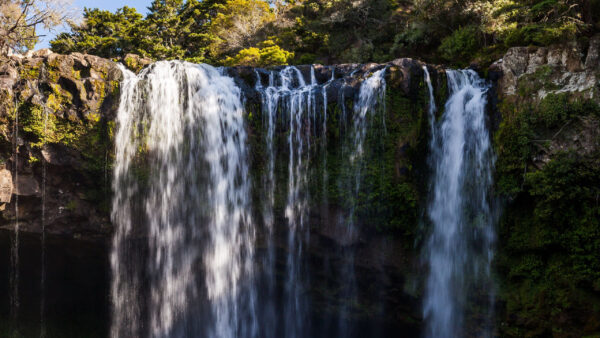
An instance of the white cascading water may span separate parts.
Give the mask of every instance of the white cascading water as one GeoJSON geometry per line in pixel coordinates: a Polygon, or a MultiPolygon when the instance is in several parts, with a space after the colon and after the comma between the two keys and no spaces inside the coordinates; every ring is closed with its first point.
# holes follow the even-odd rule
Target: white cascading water
{"type": "MultiPolygon", "coordinates": [[[[41,225],[41,248],[40,267],[41,265],[40,278],[40,338],[46,338],[46,311],[45,307],[46,299],[46,225],[46,221],[45,217],[46,211],[46,179],[47,163],[46,159],[42,155],[42,202],[41,225]]],[[[44,111],[44,119],[43,136],[44,134],[43,146],[46,146],[48,113],[47,107],[44,111]]]]}
{"type": "MultiPolygon", "coordinates": [[[[423,313],[426,323],[426,337],[461,337],[464,333],[466,304],[477,289],[491,288],[490,267],[493,255],[494,232],[493,219],[490,210],[490,193],[494,160],[490,143],[490,137],[486,127],[486,117],[485,113],[487,84],[472,70],[447,70],[450,95],[440,121],[433,120],[430,161],[432,172],[432,195],[428,209],[428,216],[432,225],[431,233],[425,248],[425,254],[429,269],[429,273],[426,283],[423,313]]],[[[430,94],[430,117],[434,118],[434,97],[430,94]]],[[[476,334],[482,336],[490,335],[489,328],[476,334]]],[[[426,81],[430,84],[429,75],[426,71],[426,81]]],[[[491,304],[483,304],[491,308],[491,304]]]]}
{"type": "MultiPolygon", "coordinates": [[[[317,103],[316,96],[318,87],[314,73],[314,68],[311,68],[311,81],[308,85],[298,67],[289,66],[284,68],[277,74],[271,70],[269,74],[269,85],[263,88],[258,75],[256,89],[261,93],[263,112],[266,126],[267,172],[265,176],[267,200],[264,204],[264,220],[269,232],[269,260],[267,269],[274,269],[274,258],[272,238],[274,192],[275,186],[274,180],[275,152],[273,144],[276,127],[279,121],[287,131],[288,158],[287,197],[284,215],[288,223],[286,270],[283,312],[284,310],[284,331],[286,337],[302,337],[307,327],[308,304],[306,298],[301,296],[306,282],[306,276],[302,274],[303,245],[307,240],[308,232],[306,228],[308,213],[307,167],[310,150],[311,139],[315,132],[317,115],[317,103]]],[[[265,335],[274,335],[276,330],[272,330],[265,335]]],[[[274,319],[270,317],[265,323],[274,319]]],[[[273,308],[270,313],[276,313],[273,308]]],[[[273,276],[273,270],[269,273],[273,276]]]]}
{"type": "MultiPolygon", "coordinates": [[[[276,150],[274,146],[275,128],[282,128],[287,136],[287,161],[288,175],[287,198],[284,213],[288,223],[286,270],[283,300],[283,334],[287,337],[303,337],[311,332],[307,299],[303,294],[307,286],[307,273],[304,269],[303,245],[307,244],[308,190],[308,162],[314,138],[321,137],[321,149],[326,152],[327,108],[327,88],[335,80],[334,69],[329,80],[322,85],[318,84],[312,67],[310,71],[310,83],[306,83],[302,74],[296,67],[285,67],[280,72],[270,71],[268,86],[263,86],[258,71],[255,89],[261,93],[266,140],[267,162],[263,183],[266,192],[263,204],[263,216],[269,239],[268,248],[267,271],[274,268],[273,237],[273,211],[275,183],[274,171],[276,150]],[[321,99],[322,108],[318,109],[317,100],[321,99]]],[[[347,217],[343,221],[347,237],[354,237],[354,208],[360,186],[363,145],[369,120],[379,106],[384,111],[385,78],[385,69],[380,69],[369,76],[362,84],[354,106],[354,111],[347,141],[344,145],[344,154],[350,159],[349,182],[340,182],[348,191],[353,203],[347,217]]],[[[343,265],[338,267],[341,289],[339,296],[344,299],[339,315],[338,336],[348,336],[351,332],[346,305],[353,302],[356,290],[354,271],[354,259],[352,250],[343,249],[343,265]]],[[[327,183],[326,156],[323,156],[324,195],[327,191],[327,183]]],[[[265,331],[265,336],[273,336],[276,330],[265,331]]],[[[266,315],[267,320],[261,321],[262,325],[269,325],[269,315],[266,315]]],[[[341,104],[344,119],[346,109],[342,100],[341,104]]],[[[277,313],[273,308],[268,314],[277,313]]],[[[272,269],[270,275],[272,279],[274,274],[272,269]]],[[[346,129],[345,124],[340,127],[346,129]]]]}
{"type": "Polygon", "coordinates": [[[19,158],[18,154],[19,150],[19,110],[15,99],[15,118],[13,135],[14,133],[14,154],[13,152],[14,177],[13,181],[15,185],[14,191],[15,199],[15,219],[13,231],[13,237],[11,243],[11,261],[10,280],[9,284],[11,289],[10,292],[10,310],[11,322],[14,326],[12,329],[12,335],[16,337],[19,336],[18,327],[18,319],[20,304],[19,291],[20,275],[19,252],[19,247],[20,241],[19,237],[20,233],[19,214],[19,194],[17,194],[19,181],[18,176],[18,168],[19,158]]]}
{"type": "MultiPolygon", "coordinates": [[[[385,101],[384,97],[386,90],[386,86],[385,75],[387,68],[383,68],[376,71],[364,81],[361,85],[358,98],[354,108],[352,138],[352,151],[350,156],[350,160],[352,165],[360,161],[364,153],[364,144],[368,123],[367,118],[371,118],[377,107],[381,105],[380,110],[383,114],[385,111],[385,101]]],[[[355,176],[356,180],[355,184],[356,194],[360,188],[360,170],[355,170],[355,176]]],[[[382,124],[383,130],[385,133],[385,116],[382,116],[382,124]]]]}
{"type": "MultiPolygon", "coordinates": [[[[363,178],[363,168],[366,164],[364,160],[364,144],[366,140],[367,129],[372,126],[371,120],[376,113],[381,113],[382,130],[385,134],[385,101],[386,85],[385,76],[387,68],[383,68],[370,74],[361,84],[358,96],[355,101],[352,118],[352,124],[349,136],[349,142],[343,146],[343,157],[349,159],[349,174],[345,182],[340,182],[348,193],[350,205],[342,227],[345,232],[343,236],[348,243],[352,243],[357,235],[356,220],[356,209],[363,178]]],[[[343,337],[349,335],[351,331],[348,304],[356,303],[356,279],[354,266],[355,254],[353,247],[342,249],[343,262],[340,267],[340,283],[342,287],[340,295],[343,300],[340,310],[339,335],[343,337]]]]}
{"type": "Polygon", "coordinates": [[[123,75],[121,102],[117,117],[116,150],[113,187],[114,191],[112,218],[116,226],[111,257],[113,310],[111,337],[186,337],[193,336],[226,337],[256,336],[257,322],[254,315],[255,297],[252,268],[254,233],[249,213],[249,189],[247,181],[246,136],[240,92],[231,78],[221,75],[217,69],[207,65],[161,61],[147,68],[136,76],[122,67],[123,75]]]}
{"type": "Polygon", "coordinates": [[[429,72],[427,66],[423,66],[424,75],[426,84],[428,89],[429,98],[428,109],[428,116],[430,123],[430,130],[432,137],[432,141],[435,140],[435,124],[436,118],[435,114],[437,111],[437,107],[435,101],[434,93],[429,72]]]}

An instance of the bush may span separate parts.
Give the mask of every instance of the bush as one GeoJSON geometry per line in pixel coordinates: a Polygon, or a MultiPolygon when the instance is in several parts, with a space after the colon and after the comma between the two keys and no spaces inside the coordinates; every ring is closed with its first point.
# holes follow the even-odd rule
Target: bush
{"type": "Polygon", "coordinates": [[[262,67],[282,65],[287,65],[294,56],[294,54],[283,49],[271,40],[266,40],[259,44],[260,49],[256,47],[252,47],[240,50],[235,56],[226,58],[224,64],[228,66],[245,66],[262,67]]]}
{"type": "Polygon", "coordinates": [[[478,36],[480,32],[478,28],[474,26],[465,26],[467,27],[460,28],[456,30],[449,36],[443,39],[438,49],[440,56],[445,60],[460,65],[466,65],[473,59],[475,54],[479,50],[478,36]]]}

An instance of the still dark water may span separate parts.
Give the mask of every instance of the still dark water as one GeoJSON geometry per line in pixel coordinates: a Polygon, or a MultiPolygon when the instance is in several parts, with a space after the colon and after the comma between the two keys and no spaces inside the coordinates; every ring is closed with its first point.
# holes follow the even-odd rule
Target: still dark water
{"type": "MultiPolygon", "coordinates": [[[[62,238],[47,235],[46,246],[46,338],[110,337],[110,269],[109,260],[110,244],[62,238]]],[[[39,235],[20,233],[20,269],[18,331],[20,337],[40,337],[40,274],[41,246],[39,235]]],[[[310,322],[309,337],[420,337],[418,322],[408,326],[404,323],[384,321],[380,313],[374,315],[370,318],[350,318],[347,324],[353,328],[348,332],[341,333],[336,325],[340,320],[337,314],[316,303],[310,310],[310,322]]],[[[0,337],[11,337],[12,328],[10,318],[10,241],[13,233],[0,229],[0,337]]],[[[310,275],[315,285],[311,286],[310,296],[319,291],[317,285],[332,277],[335,273],[322,266],[322,260],[317,259],[311,264],[314,270],[310,275]]],[[[366,285],[360,285],[361,289],[380,289],[379,282],[372,280],[366,285]]],[[[286,333],[278,332],[277,336],[283,337],[286,333]]],[[[408,302],[406,306],[419,306],[408,302]]]]}
{"type": "MultiPolygon", "coordinates": [[[[61,239],[48,235],[46,239],[46,329],[47,337],[107,337],[109,328],[109,282],[109,268],[107,244],[103,243],[61,239]]],[[[41,257],[39,236],[20,233],[20,265],[18,331],[21,337],[39,337],[40,327],[40,265],[41,257]]],[[[10,242],[12,233],[0,229],[0,337],[9,337],[12,330],[10,320],[10,291],[9,287],[10,273],[10,242]]]]}

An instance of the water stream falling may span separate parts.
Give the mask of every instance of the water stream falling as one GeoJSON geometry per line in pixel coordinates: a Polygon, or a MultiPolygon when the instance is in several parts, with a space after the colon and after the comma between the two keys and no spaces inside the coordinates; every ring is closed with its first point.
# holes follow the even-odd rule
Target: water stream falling
{"type": "MultiPolygon", "coordinates": [[[[46,229],[46,175],[47,165],[46,160],[42,155],[42,202],[41,225],[41,240],[40,275],[41,273],[40,282],[40,338],[46,338],[46,314],[45,312],[46,300],[46,229]]],[[[44,122],[43,133],[44,137],[42,150],[46,144],[48,115],[48,109],[44,109],[44,122]]]]}
{"type": "Polygon", "coordinates": [[[15,218],[13,232],[13,237],[11,243],[11,249],[10,292],[10,312],[11,322],[14,326],[12,330],[13,336],[18,336],[18,317],[20,304],[19,295],[19,278],[20,274],[19,255],[19,247],[20,241],[19,237],[20,233],[19,215],[18,172],[18,166],[19,158],[18,154],[19,150],[19,111],[15,101],[15,114],[14,129],[13,133],[14,137],[14,159],[13,157],[14,172],[13,181],[15,186],[13,191],[15,196],[15,218]]]}
{"type": "MultiPolygon", "coordinates": [[[[247,141],[240,90],[231,79],[210,66],[160,61],[136,75],[124,69],[120,107],[117,116],[116,149],[112,219],[116,226],[111,257],[113,311],[111,337],[147,336],[152,337],[306,337],[315,333],[313,325],[320,325],[341,337],[354,336],[351,313],[358,294],[355,266],[359,195],[362,191],[366,163],[371,153],[369,127],[386,134],[385,115],[386,67],[365,74],[352,109],[347,111],[343,101],[345,80],[340,80],[340,131],[338,139],[343,173],[337,186],[346,198],[337,223],[335,256],[336,312],[337,327],[314,323],[307,249],[310,231],[309,182],[316,159],[323,167],[323,197],[327,199],[327,157],[315,156],[317,150],[327,151],[327,88],[336,80],[333,71],[330,79],[319,85],[314,68],[304,74],[294,66],[269,71],[257,70],[255,90],[261,94],[264,159],[260,181],[253,186],[262,192],[259,212],[264,230],[259,241],[251,215],[247,141]],[[256,250],[257,242],[264,243],[264,251],[256,250]]],[[[490,268],[494,240],[493,223],[489,206],[493,160],[485,114],[487,84],[472,71],[447,71],[450,95],[441,118],[436,122],[436,106],[429,72],[424,68],[426,84],[429,90],[429,114],[431,125],[432,195],[427,214],[433,228],[424,250],[430,271],[425,288],[424,313],[427,337],[462,337],[467,303],[475,299],[470,293],[490,286],[490,268]]]]}
{"type": "MultiPolygon", "coordinates": [[[[283,68],[277,75],[273,70],[269,74],[269,84],[264,88],[257,73],[256,89],[261,93],[264,119],[266,126],[267,172],[264,181],[267,200],[264,204],[263,216],[265,224],[269,230],[269,243],[268,268],[274,269],[274,261],[272,229],[273,225],[273,208],[275,189],[274,164],[276,151],[273,146],[275,130],[279,124],[288,132],[287,141],[288,164],[287,169],[287,195],[284,215],[288,223],[286,269],[283,310],[284,314],[284,331],[286,337],[303,337],[308,329],[307,324],[308,306],[306,297],[301,296],[307,283],[306,277],[303,273],[304,266],[303,248],[308,239],[308,230],[306,226],[308,215],[308,202],[307,175],[311,141],[315,136],[317,125],[317,93],[319,88],[312,66],[310,76],[311,81],[308,85],[298,68],[292,66],[283,68]]],[[[273,335],[276,330],[272,330],[265,335],[273,335]]],[[[270,309],[268,313],[274,313],[276,309],[270,309]]],[[[272,317],[263,322],[273,321],[272,317]]]]}
{"type": "MultiPolygon", "coordinates": [[[[425,250],[429,273],[426,284],[423,314],[426,321],[426,336],[431,337],[463,337],[466,319],[467,303],[473,300],[478,290],[490,287],[490,266],[493,254],[494,233],[492,216],[489,208],[494,159],[486,126],[485,112],[487,84],[472,70],[447,70],[449,95],[442,118],[436,122],[433,118],[431,146],[432,196],[428,209],[428,216],[433,226],[425,250]]],[[[434,117],[434,96],[430,95],[430,117],[434,117]]],[[[490,331],[484,330],[478,336],[490,336],[490,331]]],[[[426,72],[426,81],[432,94],[428,72],[426,72]]],[[[492,304],[482,304],[490,308],[492,304]]]]}
{"type": "Polygon", "coordinates": [[[382,68],[372,73],[366,74],[367,78],[362,82],[353,109],[352,122],[349,132],[348,138],[342,148],[342,157],[348,161],[347,167],[348,173],[339,183],[348,196],[348,203],[345,217],[341,221],[341,231],[338,235],[344,244],[341,253],[343,260],[339,267],[339,273],[341,289],[339,296],[344,300],[340,307],[339,314],[339,335],[343,337],[348,336],[352,330],[349,315],[349,304],[356,305],[356,296],[357,290],[355,270],[355,250],[353,245],[358,235],[356,210],[362,183],[365,163],[365,144],[368,128],[373,127],[373,118],[377,113],[381,113],[381,130],[385,135],[385,99],[386,87],[385,74],[388,68],[382,68]]]}
{"type": "Polygon", "coordinates": [[[430,123],[430,127],[431,137],[432,143],[435,139],[435,132],[436,118],[435,114],[437,111],[437,107],[435,101],[434,93],[430,75],[427,66],[422,66],[425,76],[425,80],[428,90],[429,97],[428,110],[428,115],[430,123]]]}
{"type": "Polygon", "coordinates": [[[116,152],[112,219],[116,225],[111,260],[113,275],[112,291],[113,307],[112,337],[148,336],[153,337],[249,337],[256,336],[257,323],[254,310],[256,299],[253,280],[254,231],[249,212],[246,151],[246,134],[243,123],[240,92],[231,78],[221,75],[218,70],[207,65],[162,61],[148,67],[137,76],[124,69],[121,102],[117,117],[116,152]]]}

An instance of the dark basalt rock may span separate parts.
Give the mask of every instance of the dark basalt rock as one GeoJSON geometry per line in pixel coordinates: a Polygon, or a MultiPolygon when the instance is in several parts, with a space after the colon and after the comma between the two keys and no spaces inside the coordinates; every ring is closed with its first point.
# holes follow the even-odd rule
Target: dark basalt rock
{"type": "MultiPolygon", "coordinates": [[[[24,56],[0,57],[0,133],[0,157],[14,184],[13,195],[19,195],[19,226],[24,232],[40,233],[43,221],[48,233],[90,240],[108,240],[112,228],[107,209],[110,197],[108,179],[112,142],[109,134],[118,104],[118,90],[122,74],[114,62],[94,56],[75,53],[68,55],[59,55],[44,49],[24,56]],[[42,220],[42,198],[45,198],[45,219],[42,220]],[[15,140],[15,126],[19,128],[19,137],[15,140]],[[97,168],[104,162],[105,168],[97,168]]],[[[10,230],[17,216],[14,212],[15,197],[10,202],[2,205],[0,228],[10,230]]]]}

